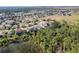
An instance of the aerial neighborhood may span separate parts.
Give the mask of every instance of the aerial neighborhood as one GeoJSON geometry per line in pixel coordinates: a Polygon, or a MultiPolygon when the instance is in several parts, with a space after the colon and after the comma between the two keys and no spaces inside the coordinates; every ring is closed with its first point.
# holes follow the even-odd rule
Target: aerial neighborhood
{"type": "Polygon", "coordinates": [[[10,52],[14,53],[18,52],[27,53],[31,52],[38,53],[58,53],[77,52],[75,53],[79,52],[79,25],[78,27],[79,23],[79,7],[73,6],[70,7],[66,6],[42,6],[30,7],[26,6],[28,7],[0,7],[0,52],[4,53],[6,52],[10,52]]]}
{"type": "Polygon", "coordinates": [[[13,31],[11,30],[15,30],[16,32],[16,34],[19,30],[24,31],[22,30],[29,31],[39,30],[39,29],[47,27],[48,25],[51,26],[50,23],[53,23],[53,20],[50,19],[49,23],[47,20],[49,20],[44,18],[44,17],[52,15],[57,15],[55,14],[65,16],[70,16],[73,14],[70,14],[74,12],[74,10],[58,9],[60,10],[56,9],[58,10],[54,10],[48,9],[50,10],[46,9],[48,10],[43,10],[39,11],[35,10],[32,10],[26,13],[24,12],[14,12],[10,14],[2,13],[0,15],[0,35],[4,35],[6,32],[9,33],[13,31]]]}

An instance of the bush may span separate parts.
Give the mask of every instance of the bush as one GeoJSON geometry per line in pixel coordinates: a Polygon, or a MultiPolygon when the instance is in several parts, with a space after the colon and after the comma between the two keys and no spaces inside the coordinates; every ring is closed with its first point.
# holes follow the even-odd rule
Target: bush
{"type": "Polygon", "coordinates": [[[40,29],[39,31],[35,32],[23,32],[23,34],[21,36],[13,35],[14,36],[10,38],[13,38],[11,40],[7,39],[9,38],[6,34],[5,37],[3,37],[0,41],[0,46],[3,46],[7,43],[11,41],[15,41],[19,40],[21,42],[25,42],[17,45],[16,46],[16,47],[11,45],[11,47],[9,43],[8,47],[8,51],[11,52],[79,52],[79,28],[78,24],[76,25],[71,25],[69,24],[65,21],[62,22],[62,23],[55,21],[54,22],[51,27],[48,27],[44,29],[40,29]],[[59,51],[60,50],[62,51],[59,51]]]}

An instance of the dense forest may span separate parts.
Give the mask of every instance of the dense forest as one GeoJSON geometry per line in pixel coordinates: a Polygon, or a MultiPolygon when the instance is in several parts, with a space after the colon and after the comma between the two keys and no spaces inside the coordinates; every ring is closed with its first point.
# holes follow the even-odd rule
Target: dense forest
{"type": "Polygon", "coordinates": [[[78,26],[79,24],[73,24],[75,25],[69,24],[65,21],[61,22],[61,23],[57,21],[53,21],[55,22],[51,25],[53,26],[46,27],[45,29],[41,29],[37,31],[29,31],[31,32],[23,31],[20,35],[16,35],[14,32],[14,35],[8,36],[7,33],[1,38],[0,39],[0,50],[1,50],[0,52],[19,52],[26,53],[26,52],[30,53],[34,52],[32,53],[59,53],[57,52],[66,53],[78,53],[79,51],[79,26],[78,26]],[[1,49],[2,47],[2,51],[1,49]],[[17,45],[14,45],[15,44],[17,45]]]}

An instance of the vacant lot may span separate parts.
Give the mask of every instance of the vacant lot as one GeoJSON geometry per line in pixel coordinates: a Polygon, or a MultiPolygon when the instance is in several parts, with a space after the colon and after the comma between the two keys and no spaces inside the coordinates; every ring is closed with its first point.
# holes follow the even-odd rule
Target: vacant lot
{"type": "Polygon", "coordinates": [[[76,21],[79,21],[79,15],[66,16],[56,15],[51,15],[53,16],[48,16],[44,18],[47,19],[56,20],[61,22],[63,20],[67,21],[69,23],[79,23],[76,21]]]}

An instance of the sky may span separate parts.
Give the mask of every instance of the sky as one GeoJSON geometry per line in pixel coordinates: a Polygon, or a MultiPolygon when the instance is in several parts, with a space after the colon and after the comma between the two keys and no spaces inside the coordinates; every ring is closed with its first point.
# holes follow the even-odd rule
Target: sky
{"type": "Polygon", "coordinates": [[[79,6],[79,0],[0,0],[0,6],[79,6]]]}

